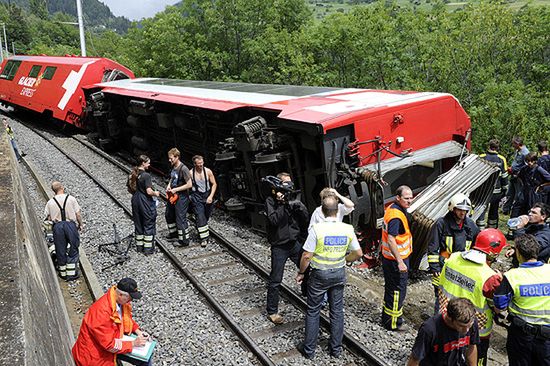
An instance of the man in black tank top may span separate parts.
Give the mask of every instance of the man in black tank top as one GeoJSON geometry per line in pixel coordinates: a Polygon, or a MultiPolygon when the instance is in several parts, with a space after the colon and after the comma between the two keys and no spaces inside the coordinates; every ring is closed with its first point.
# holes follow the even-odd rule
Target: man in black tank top
{"type": "Polygon", "coordinates": [[[196,217],[196,224],[202,248],[206,246],[209,235],[209,231],[208,220],[211,214],[213,198],[216,192],[217,184],[212,171],[204,166],[204,159],[201,155],[196,155],[192,158],[194,167],[191,171],[192,189],[190,197],[193,206],[193,210],[196,217]]]}

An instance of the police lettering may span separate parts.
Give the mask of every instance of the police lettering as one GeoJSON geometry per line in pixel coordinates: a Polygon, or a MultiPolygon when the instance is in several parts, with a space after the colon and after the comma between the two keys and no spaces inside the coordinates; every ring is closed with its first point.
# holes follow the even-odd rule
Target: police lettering
{"type": "Polygon", "coordinates": [[[550,283],[546,283],[542,284],[520,285],[519,289],[520,293],[520,296],[527,297],[529,297],[550,296],[550,283]]]}
{"type": "Polygon", "coordinates": [[[327,246],[342,246],[347,245],[348,237],[344,236],[326,236],[324,239],[324,245],[327,246]]]}
{"type": "Polygon", "coordinates": [[[18,82],[19,85],[21,85],[29,87],[33,87],[37,80],[36,78],[30,77],[26,77],[22,76],[18,82]]]}

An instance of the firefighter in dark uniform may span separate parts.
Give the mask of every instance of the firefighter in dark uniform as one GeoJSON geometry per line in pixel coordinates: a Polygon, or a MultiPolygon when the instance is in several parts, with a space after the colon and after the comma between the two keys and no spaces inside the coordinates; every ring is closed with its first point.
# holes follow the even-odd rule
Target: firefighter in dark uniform
{"type": "MultiPolygon", "coordinates": [[[[550,156],[547,142],[543,140],[542,140],[538,142],[537,146],[539,153],[539,158],[537,164],[542,167],[542,168],[548,172],[550,172],[550,156]]],[[[550,200],[549,202],[546,203],[550,203],[550,200]]]]}
{"type": "Polygon", "coordinates": [[[83,226],[80,207],[76,199],[72,196],[65,194],[64,187],[60,182],[54,181],[51,186],[55,196],[48,201],[45,208],[45,213],[47,220],[53,221],[53,238],[55,247],[57,264],[60,277],[67,281],[76,280],[79,276],[77,269],[79,258],[79,245],[80,241],[79,230],[83,230],[83,226]]]}
{"type": "Polygon", "coordinates": [[[154,236],[156,233],[156,219],[157,215],[156,204],[157,201],[152,197],[159,197],[160,193],[153,190],[151,175],[146,171],[150,165],[150,159],[145,155],[138,156],[138,166],[134,168],[130,176],[129,189],[134,192],[131,201],[135,232],[134,232],[137,251],[142,252],[146,254],[150,254],[154,253],[154,236]]]}
{"type": "Polygon", "coordinates": [[[440,273],[445,261],[452,253],[470,250],[472,245],[480,231],[473,220],[467,216],[471,209],[471,201],[465,194],[459,193],[453,196],[449,202],[448,208],[449,212],[444,216],[438,219],[432,228],[431,238],[428,244],[428,260],[430,271],[432,274],[432,283],[434,287],[435,299],[435,314],[439,311],[438,293],[440,273]]]}
{"type": "Polygon", "coordinates": [[[519,268],[514,268],[505,273],[501,286],[494,293],[494,303],[498,312],[508,309],[510,324],[508,334],[506,347],[510,366],[526,366],[531,365],[550,366],[550,264],[544,264],[537,260],[539,245],[532,235],[524,235],[515,240],[517,258],[520,263],[519,268]]]}
{"type": "Polygon", "coordinates": [[[385,285],[384,302],[382,314],[382,323],[385,328],[389,330],[401,330],[403,322],[403,304],[406,294],[408,278],[409,257],[412,252],[412,235],[410,231],[409,220],[407,216],[407,209],[409,208],[413,198],[412,190],[406,186],[399,186],[396,191],[396,200],[391,206],[386,209],[384,217],[384,223],[382,231],[382,264],[384,275],[385,285]]]}
{"type": "Polygon", "coordinates": [[[194,166],[191,170],[192,188],[190,198],[193,206],[193,210],[196,218],[196,223],[200,241],[202,247],[206,247],[209,236],[209,230],[208,221],[212,211],[212,206],[213,198],[216,192],[217,184],[212,170],[204,167],[204,161],[203,157],[199,155],[195,155],[192,159],[194,166]]]}
{"type": "Polygon", "coordinates": [[[165,217],[169,231],[167,239],[172,240],[177,238],[177,246],[181,247],[189,245],[189,230],[187,218],[187,213],[190,200],[189,201],[188,189],[192,188],[192,183],[189,170],[180,160],[180,151],[176,148],[172,148],[168,153],[168,159],[172,166],[169,182],[166,189],[168,200],[166,207],[165,217]]]}
{"type": "Polygon", "coordinates": [[[480,230],[487,228],[498,228],[498,222],[499,216],[498,214],[499,204],[501,200],[506,194],[508,187],[508,167],[505,158],[497,152],[499,152],[500,144],[498,139],[493,139],[489,141],[489,146],[487,152],[479,156],[490,162],[495,164],[500,170],[500,176],[497,180],[494,187],[492,196],[487,210],[479,218],[476,223],[480,230]],[[487,212],[488,213],[488,217],[486,222],[485,219],[487,212]]]}

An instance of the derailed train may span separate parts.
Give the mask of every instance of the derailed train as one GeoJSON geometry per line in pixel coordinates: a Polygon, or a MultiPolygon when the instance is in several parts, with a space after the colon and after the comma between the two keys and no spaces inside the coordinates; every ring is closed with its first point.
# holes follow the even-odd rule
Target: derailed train
{"type": "MultiPolygon", "coordinates": [[[[305,204],[312,211],[319,203],[318,194],[323,187],[330,186],[349,196],[357,204],[351,219],[367,252],[367,259],[376,260],[384,207],[398,186],[406,183],[418,194],[430,186],[431,198],[423,199],[444,208],[448,197],[459,190],[470,194],[478,216],[485,207],[498,173],[494,167],[478,158],[469,163],[456,164],[469,148],[470,119],[453,95],[438,93],[214,82],[148,78],[134,79],[131,71],[109,60],[75,57],[17,56],[4,62],[0,75],[0,101],[6,105],[33,110],[90,131],[90,137],[105,149],[124,149],[134,154],[147,153],[157,164],[166,164],[166,151],[176,145],[187,162],[193,154],[205,155],[207,164],[214,167],[220,186],[220,201],[227,210],[246,212],[254,228],[263,230],[265,222],[262,212],[264,195],[261,178],[282,171],[290,172],[305,204]],[[41,85],[26,85],[31,72],[43,66],[45,70],[55,64],[58,70],[45,86],[45,71],[35,73],[41,85]],[[34,107],[38,95],[48,95],[39,108],[34,107]]],[[[415,240],[413,260],[417,265],[425,249],[425,236],[434,219],[417,211],[415,227],[420,234],[415,240]]]]}

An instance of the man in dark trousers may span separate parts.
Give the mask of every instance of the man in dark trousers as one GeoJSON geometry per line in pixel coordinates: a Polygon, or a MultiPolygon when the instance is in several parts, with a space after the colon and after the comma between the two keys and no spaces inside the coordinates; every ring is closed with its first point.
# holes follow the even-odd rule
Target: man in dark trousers
{"type": "Polygon", "coordinates": [[[45,207],[45,211],[46,219],[53,223],[53,238],[55,247],[57,264],[60,277],[67,281],[76,280],[79,276],[77,268],[79,261],[79,246],[80,240],[79,231],[83,229],[81,210],[76,198],[65,193],[63,185],[57,181],[53,181],[51,187],[56,195],[48,201],[45,207]]]}
{"type": "MultiPolygon", "coordinates": [[[[275,324],[282,324],[284,321],[283,317],[278,312],[279,292],[279,288],[283,278],[285,262],[290,258],[299,268],[301,255],[302,241],[306,236],[308,223],[309,219],[307,210],[303,203],[297,200],[289,200],[289,197],[279,190],[273,189],[270,196],[265,200],[265,211],[267,218],[267,237],[271,247],[271,270],[268,282],[267,295],[267,305],[266,307],[268,319],[275,324]]],[[[277,175],[281,185],[288,190],[292,190],[292,181],[289,174],[282,172],[277,175]]]]}
{"type": "Polygon", "coordinates": [[[517,258],[520,264],[519,268],[514,268],[505,273],[500,287],[496,290],[493,298],[495,307],[499,312],[508,309],[508,319],[512,321],[508,331],[506,347],[510,366],[526,366],[531,365],[550,366],[550,264],[545,264],[537,260],[539,252],[539,246],[533,235],[522,235],[515,240],[517,258]]]}
{"type": "Polygon", "coordinates": [[[340,358],[342,351],[342,342],[344,327],[344,289],[346,281],[345,262],[350,262],[362,257],[362,252],[352,225],[346,224],[338,220],[339,201],[336,196],[328,196],[323,199],[321,209],[325,221],[313,225],[303,247],[304,251],[301,260],[299,271],[296,277],[297,283],[301,284],[304,279],[306,269],[311,265],[311,271],[309,275],[307,290],[307,306],[305,332],[305,341],[298,345],[298,349],[303,356],[309,359],[314,357],[319,331],[319,318],[324,296],[328,291],[328,300],[330,307],[331,331],[329,343],[329,352],[332,357],[340,358]]]}
{"type": "Polygon", "coordinates": [[[449,301],[445,315],[439,314],[435,315],[424,322],[418,332],[407,366],[430,365],[477,366],[477,346],[480,341],[478,333],[478,327],[475,315],[476,311],[474,306],[470,300],[463,298],[455,298],[449,301]]]}
{"type": "Polygon", "coordinates": [[[497,166],[500,171],[500,177],[496,181],[488,208],[479,218],[476,223],[480,230],[487,228],[498,228],[498,224],[499,216],[498,217],[499,204],[502,198],[506,193],[508,189],[508,167],[505,158],[499,154],[500,147],[500,143],[498,139],[490,139],[487,153],[480,154],[481,157],[497,166]],[[487,213],[487,221],[485,221],[486,217],[487,213]]]}
{"type": "Polygon", "coordinates": [[[382,324],[386,329],[394,331],[401,329],[403,321],[403,304],[406,294],[408,278],[409,257],[412,252],[412,235],[410,229],[407,210],[410,206],[413,199],[412,190],[407,186],[401,186],[397,188],[395,202],[385,210],[382,232],[382,266],[384,274],[385,285],[384,302],[382,314],[382,324]]]}
{"type": "Polygon", "coordinates": [[[172,148],[168,153],[168,158],[172,168],[170,175],[170,180],[166,189],[168,200],[166,208],[165,216],[169,232],[167,239],[172,240],[177,238],[177,246],[181,247],[189,245],[189,230],[187,217],[187,213],[190,201],[188,191],[192,187],[192,183],[189,170],[180,160],[180,151],[176,148],[172,148]]]}
{"type": "Polygon", "coordinates": [[[529,154],[529,150],[523,143],[523,139],[516,135],[512,140],[512,146],[516,151],[514,155],[514,159],[511,165],[508,169],[508,173],[510,174],[510,182],[506,201],[502,208],[503,214],[510,214],[511,218],[519,216],[521,208],[520,204],[523,198],[522,195],[522,184],[518,177],[519,172],[526,166],[525,157],[529,154]]]}
{"type": "Polygon", "coordinates": [[[464,194],[459,193],[452,196],[448,205],[449,212],[444,216],[438,219],[432,228],[431,238],[428,244],[428,261],[430,270],[432,274],[432,283],[434,287],[435,295],[435,313],[439,312],[438,291],[440,274],[445,261],[452,253],[466,251],[470,250],[472,245],[480,231],[473,220],[467,217],[472,208],[470,199],[464,194]]]}
{"type": "Polygon", "coordinates": [[[212,211],[213,198],[216,192],[217,186],[217,182],[211,169],[204,167],[204,161],[203,157],[199,155],[195,155],[192,159],[194,166],[191,170],[192,188],[190,196],[196,220],[196,224],[200,242],[202,247],[206,247],[209,236],[209,230],[208,221],[212,211]]]}

